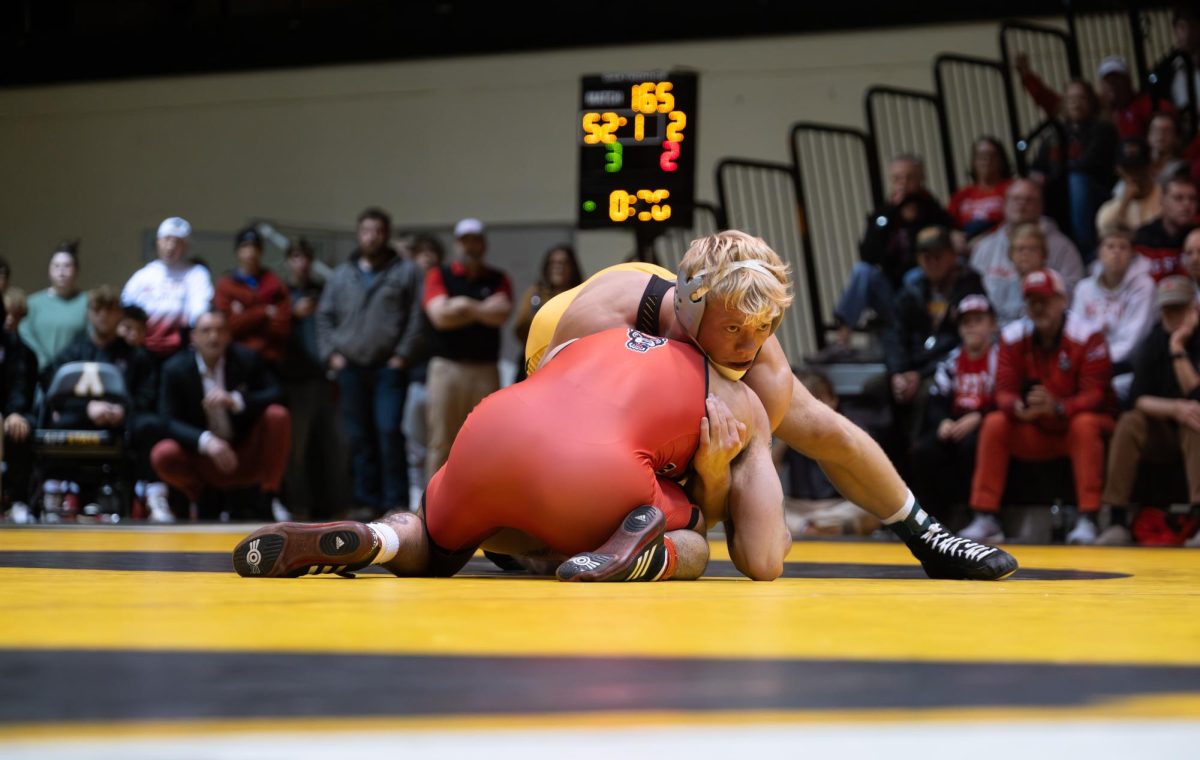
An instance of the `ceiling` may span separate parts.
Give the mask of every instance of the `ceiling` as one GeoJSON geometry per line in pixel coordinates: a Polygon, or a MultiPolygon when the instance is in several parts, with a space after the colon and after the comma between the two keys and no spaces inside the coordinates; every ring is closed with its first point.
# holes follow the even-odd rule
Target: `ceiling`
{"type": "Polygon", "coordinates": [[[680,0],[654,0],[570,2],[538,0],[510,3],[461,0],[59,0],[0,0],[0,87],[386,60],[396,60],[703,39],[726,39],[835,30],[1060,15],[1069,7],[1077,11],[1113,10],[1124,6],[1113,0],[925,0],[921,2],[850,0],[817,3],[788,0],[733,0],[721,3],[680,0]]]}

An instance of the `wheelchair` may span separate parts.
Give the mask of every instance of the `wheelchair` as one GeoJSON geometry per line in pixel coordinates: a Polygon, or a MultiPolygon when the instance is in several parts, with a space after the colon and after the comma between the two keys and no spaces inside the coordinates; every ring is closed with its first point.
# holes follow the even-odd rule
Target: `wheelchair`
{"type": "Polygon", "coordinates": [[[66,521],[116,523],[129,518],[132,511],[135,456],[131,443],[130,417],[133,405],[123,376],[115,364],[79,361],[66,363],[56,371],[43,397],[33,435],[32,506],[43,511],[42,522],[66,521]],[[121,427],[109,429],[65,429],[53,426],[56,412],[61,412],[68,402],[82,399],[106,401],[124,406],[127,416],[121,427]],[[70,481],[79,484],[81,509],[66,509],[54,514],[45,512],[45,485],[48,480],[70,481]]]}

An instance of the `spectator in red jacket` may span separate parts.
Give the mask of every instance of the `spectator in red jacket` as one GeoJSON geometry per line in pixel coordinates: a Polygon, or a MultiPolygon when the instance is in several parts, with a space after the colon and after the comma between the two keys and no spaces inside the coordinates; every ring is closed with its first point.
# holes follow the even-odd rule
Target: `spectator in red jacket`
{"type": "Polygon", "coordinates": [[[278,370],[284,358],[291,329],[291,302],[288,288],[273,272],[262,266],[262,242],[259,233],[253,227],[240,231],[235,239],[237,267],[220,278],[216,284],[213,306],[226,314],[229,322],[229,329],[234,341],[255,351],[274,369],[278,370]]]}
{"type": "Polygon", "coordinates": [[[997,514],[1006,484],[1009,460],[1014,457],[1024,460],[1040,461],[1070,457],[1081,517],[1067,536],[1068,543],[1094,543],[1097,528],[1092,517],[1100,507],[1105,468],[1105,435],[1114,428],[1115,399],[1111,386],[1112,368],[1104,335],[1088,322],[1067,311],[1067,291],[1060,275],[1046,268],[1026,275],[1022,284],[1028,316],[1007,326],[1002,332],[995,390],[997,410],[986,416],[980,435],[970,501],[975,517],[959,535],[976,540],[985,535],[996,541],[1003,537],[997,514]]]}

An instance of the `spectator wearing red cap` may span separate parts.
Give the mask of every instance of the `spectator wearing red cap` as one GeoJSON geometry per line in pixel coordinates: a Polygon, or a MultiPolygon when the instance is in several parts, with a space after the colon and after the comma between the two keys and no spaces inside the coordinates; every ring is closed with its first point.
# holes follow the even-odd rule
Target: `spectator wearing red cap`
{"type": "Polygon", "coordinates": [[[1112,431],[1115,400],[1111,387],[1112,368],[1104,335],[1084,319],[1067,311],[1067,291],[1060,275],[1045,268],[1026,275],[1022,284],[1028,316],[1003,329],[996,381],[997,411],[987,414],[981,432],[969,504],[976,513],[970,525],[959,534],[973,540],[1003,537],[997,515],[1005,488],[1010,458],[1039,461],[1070,457],[1072,464],[1076,494],[1081,516],[1066,538],[1071,543],[1093,543],[1097,534],[1092,515],[1099,509],[1104,478],[1105,433],[1112,431]]]}

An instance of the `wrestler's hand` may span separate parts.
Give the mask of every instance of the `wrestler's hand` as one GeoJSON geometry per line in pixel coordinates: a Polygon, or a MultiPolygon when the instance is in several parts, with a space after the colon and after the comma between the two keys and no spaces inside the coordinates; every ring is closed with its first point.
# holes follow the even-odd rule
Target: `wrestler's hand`
{"type": "Polygon", "coordinates": [[[711,393],[706,400],[707,417],[701,419],[698,449],[693,459],[693,466],[699,474],[719,477],[727,472],[730,463],[744,447],[747,439],[747,428],[743,423],[736,419],[724,401],[711,393]]]}

